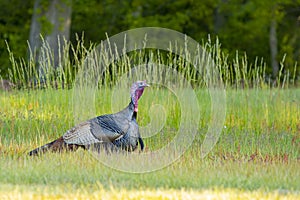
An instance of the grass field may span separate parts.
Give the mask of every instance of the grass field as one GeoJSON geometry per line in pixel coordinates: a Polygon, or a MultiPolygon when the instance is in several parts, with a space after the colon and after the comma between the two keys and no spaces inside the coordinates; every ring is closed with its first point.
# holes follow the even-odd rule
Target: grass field
{"type": "MultiPolygon", "coordinates": [[[[174,163],[157,171],[139,174],[127,173],[110,168],[97,160],[88,152],[81,150],[76,152],[59,154],[51,153],[35,158],[28,157],[26,153],[31,149],[52,140],[61,135],[75,124],[74,117],[72,90],[49,90],[40,90],[1,92],[0,99],[1,106],[0,111],[1,134],[0,149],[1,157],[0,164],[0,198],[100,198],[159,198],[163,199],[185,197],[198,198],[205,197],[214,199],[230,197],[234,199],[247,198],[262,198],[267,199],[282,198],[295,199],[300,197],[300,169],[300,89],[266,89],[228,90],[226,107],[227,113],[224,128],[218,142],[211,152],[204,159],[200,159],[201,153],[200,149],[210,116],[210,97],[207,90],[195,90],[201,113],[198,132],[190,148],[174,163]]],[[[138,120],[141,126],[146,126],[154,115],[149,112],[154,104],[160,104],[166,112],[167,118],[163,128],[155,136],[145,139],[148,153],[162,147],[168,141],[173,138],[180,119],[180,108],[172,94],[164,90],[156,90],[152,88],[147,88],[140,102],[139,115],[138,120]]],[[[112,92],[104,89],[97,91],[95,105],[97,114],[109,113],[117,109],[111,102],[112,92]]],[[[128,103],[119,103],[124,107],[128,103]]]]}
{"type": "MultiPolygon", "coordinates": [[[[203,56],[200,51],[196,53],[194,66],[180,56],[165,52],[137,51],[116,61],[110,62],[112,49],[102,52],[104,60],[109,67],[103,72],[100,87],[75,93],[80,87],[67,87],[74,83],[75,73],[80,71],[91,49],[86,49],[80,40],[76,47],[67,44],[62,48],[67,56],[62,57],[57,69],[47,68],[53,58],[45,43],[42,50],[41,66],[45,66],[47,83],[37,82],[35,86],[32,80],[40,80],[39,73],[36,68],[34,58],[27,63],[23,60],[17,61],[10,52],[12,67],[9,79],[19,87],[9,92],[0,91],[0,199],[30,199],[34,198],[71,199],[192,199],[300,199],[300,89],[294,86],[297,72],[289,73],[283,73],[283,62],[277,79],[273,83],[267,78],[265,64],[256,60],[253,65],[247,62],[247,56],[232,61],[221,51],[218,41],[213,46],[210,42],[203,47],[211,56],[203,56]],[[115,155],[103,155],[101,162],[89,152],[82,150],[76,152],[56,153],[48,153],[39,157],[28,157],[28,151],[55,139],[79,122],[102,114],[116,112],[128,105],[130,84],[125,84],[125,93],[117,93],[113,86],[123,78],[127,79],[129,70],[134,71],[129,66],[144,66],[140,71],[148,81],[154,83],[151,88],[146,89],[139,103],[138,123],[141,127],[140,131],[146,145],[146,151],[142,153],[115,155]],[[160,157],[154,157],[155,152],[160,150],[180,135],[190,137],[189,126],[180,129],[184,119],[196,127],[196,134],[190,145],[180,157],[170,164],[148,171],[149,167],[162,163],[176,154],[172,149],[164,152],[160,157]],[[192,101],[189,95],[184,101],[184,96],[173,91],[159,85],[159,80],[169,79],[180,87],[184,84],[172,76],[166,78],[167,71],[162,71],[152,62],[174,67],[192,84],[197,103],[192,101]],[[222,122],[221,134],[216,143],[206,157],[202,158],[202,145],[209,130],[216,130],[214,126],[218,120],[222,122]],[[208,82],[213,85],[221,79],[226,89],[226,102],[219,101],[217,112],[213,113],[214,101],[211,91],[206,88],[208,82]],[[212,58],[222,76],[209,76],[218,74],[214,70],[201,68],[212,61],[203,59],[212,58]],[[146,169],[146,173],[126,173],[125,167],[141,170],[146,169]],[[226,112],[224,123],[217,117],[222,116],[222,110],[226,112]],[[70,62],[69,52],[76,62],[70,62]],[[145,155],[156,159],[145,160],[145,155]],[[102,161],[113,161],[114,166],[102,161]],[[60,85],[64,85],[66,89],[61,89],[60,85]],[[56,82],[59,87],[54,90],[56,82]],[[84,99],[81,95],[89,97],[84,99]]],[[[96,71],[90,71],[87,81],[94,77],[96,71]]],[[[92,61],[100,58],[90,57],[92,61]]]]}

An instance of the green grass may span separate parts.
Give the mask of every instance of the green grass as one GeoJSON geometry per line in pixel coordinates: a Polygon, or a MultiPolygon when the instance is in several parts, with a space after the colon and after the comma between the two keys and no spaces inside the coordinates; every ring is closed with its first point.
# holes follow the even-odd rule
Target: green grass
{"type": "MultiPolygon", "coordinates": [[[[190,148],[174,163],[157,171],[139,174],[133,174],[119,171],[106,166],[96,159],[88,152],[81,150],[76,152],[59,154],[51,153],[35,158],[27,157],[28,150],[55,139],[75,124],[73,115],[72,102],[72,90],[49,90],[2,92],[0,98],[1,106],[0,111],[1,115],[0,172],[0,184],[9,188],[29,188],[30,193],[40,194],[40,190],[49,190],[50,194],[54,195],[58,186],[58,195],[65,189],[71,194],[83,190],[97,193],[100,187],[105,191],[118,190],[126,190],[130,191],[141,190],[179,190],[184,189],[196,191],[205,191],[214,188],[218,191],[237,189],[241,191],[262,191],[275,193],[284,191],[284,194],[299,194],[300,188],[300,175],[299,166],[300,151],[299,120],[300,114],[299,105],[300,89],[232,90],[227,90],[227,114],[223,131],[216,146],[204,159],[200,158],[201,154],[200,149],[210,116],[210,100],[209,93],[204,90],[196,90],[201,112],[199,124],[199,132],[190,148]]],[[[157,135],[144,139],[149,152],[163,146],[165,142],[173,138],[180,119],[180,114],[174,116],[174,112],[179,112],[172,94],[166,91],[147,88],[139,104],[140,105],[138,121],[143,126],[151,121],[151,115],[148,111],[153,104],[161,104],[166,111],[167,118],[164,127],[157,135]],[[168,103],[164,103],[163,98],[168,98],[168,103]]],[[[110,90],[98,90],[96,97],[96,114],[108,113],[119,108],[113,108],[110,90]]],[[[127,106],[126,102],[121,106],[127,106]]]]}
{"type": "MultiPolygon", "coordinates": [[[[212,101],[204,74],[195,73],[204,69],[196,69],[189,63],[180,57],[165,52],[137,51],[123,57],[118,61],[110,63],[103,75],[99,85],[88,89],[80,84],[75,87],[70,87],[75,81],[75,74],[80,71],[86,55],[92,49],[86,49],[80,41],[75,48],[67,43],[63,52],[71,52],[75,63],[71,63],[68,57],[63,57],[56,70],[48,71],[46,83],[37,81],[34,85],[32,80],[39,80],[38,74],[33,58],[27,63],[22,60],[18,63],[11,52],[12,69],[10,73],[10,80],[15,83],[20,90],[13,90],[9,92],[0,91],[0,198],[124,198],[131,197],[137,199],[141,197],[174,198],[190,195],[193,197],[219,198],[226,197],[238,199],[243,198],[263,198],[267,199],[282,198],[299,199],[300,184],[300,88],[293,87],[297,71],[290,77],[283,73],[283,62],[278,78],[273,82],[268,82],[265,73],[265,65],[256,61],[253,66],[247,62],[246,56],[230,62],[221,51],[218,42],[214,45],[209,43],[203,46],[212,57],[221,74],[218,78],[214,77],[211,84],[219,84],[222,80],[226,91],[226,103],[220,107],[226,109],[226,115],[221,135],[217,143],[206,157],[202,158],[201,146],[210,127],[213,127],[219,113],[212,113],[212,101]],[[180,128],[183,119],[188,118],[192,125],[196,125],[197,133],[191,145],[180,158],[171,164],[157,170],[146,173],[128,173],[109,167],[93,157],[89,152],[81,150],[70,153],[50,153],[34,158],[27,156],[28,151],[55,139],[79,122],[99,115],[118,111],[128,105],[130,84],[137,79],[146,79],[154,83],[151,88],[146,89],[139,103],[138,121],[141,127],[140,131],[146,145],[146,153],[136,154],[134,159],[129,155],[104,155],[104,159],[111,161],[117,156],[117,167],[146,167],[164,162],[166,158],[174,156],[174,151],[168,150],[160,157],[156,157],[153,161],[143,160],[143,155],[153,156],[153,152],[162,148],[179,134],[188,134],[189,127],[180,128]],[[175,67],[192,84],[199,108],[199,119],[195,118],[196,109],[189,105],[183,105],[180,94],[188,91],[183,81],[175,76],[168,77],[173,79],[163,82],[166,71],[156,68],[158,63],[175,67]],[[129,66],[139,66],[146,62],[149,67],[135,68],[141,73],[131,74],[129,66]],[[115,86],[119,81],[126,90],[119,90],[115,86]],[[61,89],[62,85],[67,86],[71,89],[61,89]]],[[[79,81],[86,81],[87,86],[93,86],[89,79],[97,72],[92,69],[88,77],[80,77],[79,81]]],[[[53,59],[50,50],[42,49],[46,51],[44,63],[53,59]]],[[[189,95],[184,101],[191,103],[189,95]]]]}

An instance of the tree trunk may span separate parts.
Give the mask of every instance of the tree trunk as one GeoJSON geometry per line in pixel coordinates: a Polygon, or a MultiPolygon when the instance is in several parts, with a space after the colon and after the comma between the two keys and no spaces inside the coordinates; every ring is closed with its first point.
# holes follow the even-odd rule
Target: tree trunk
{"type": "Polygon", "coordinates": [[[270,48],[271,58],[272,72],[273,78],[276,78],[278,74],[279,69],[279,65],[277,59],[278,50],[277,41],[277,34],[276,29],[277,23],[275,18],[274,17],[271,21],[270,27],[269,40],[270,48]]]}
{"type": "Polygon", "coordinates": [[[31,25],[29,41],[30,47],[32,52],[35,56],[36,60],[39,70],[39,78],[44,80],[47,71],[51,68],[56,68],[59,64],[59,54],[62,53],[62,48],[64,41],[64,39],[69,40],[71,21],[71,0],[54,0],[50,1],[42,0],[35,0],[34,9],[31,25]],[[42,53],[41,48],[43,44],[42,41],[42,37],[44,40],[46,45],[48,45],[48,48],[52,53],[50,61],[43,58],[45,52],[42,53]]]}
{"type": "Polygon", "coordinates": [[[225,22],[225,18],[224,13],[221,12],[220,9],[222,7],[222,3],[223,4],[227,3],[227,0],[221,0],[216,8],[215,7],[214,14],[214,31],[216,34],[219,33],[220,29],[221,29],[225,22]]]}
{"type": "Polygon", "coordinates": [[[41,32],[40,33],[41,26],[40,28],[40,23],[38,23],[38,19],[41,18],[42,15],[36,11],[39,9],[40,0],[35,0],[34,7],[34,11],[32,17],[30,30],[29,41],[30,48],[33,54],[28,56],[33,56],[37,54],[37,52],[41,45],[41,40],[40,36],[41,32]]]}

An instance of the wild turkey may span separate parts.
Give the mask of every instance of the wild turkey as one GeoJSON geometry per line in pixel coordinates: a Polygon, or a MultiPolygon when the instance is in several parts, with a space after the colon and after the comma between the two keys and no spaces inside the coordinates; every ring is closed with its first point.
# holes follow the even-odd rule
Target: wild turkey
{"type": "Polygon", "coordinates": [[[39,154],[48,151],[55,151],[69,150],[73,151],[81,147],[85,149],[89,149],[93,147],[99,149],[103,147],[107,150],[112,150],[120,149],[128,151],[132,151],[136,149],[139,142],[142,151],[144,147],[144,144],[139,132],[138,125],[136,120],[138,109],[138,100],[142,95],[145,87],[150,86],[144,81],[136,81],[132,86],[130,92],[131,96],[131,100],[128,106],[119,112],[112,114],[107,114],[93,118],[85,122],[81,123],[69,130],[62,136],[54,141],[44,145],[29,152],[30,156],[39,154]]]}

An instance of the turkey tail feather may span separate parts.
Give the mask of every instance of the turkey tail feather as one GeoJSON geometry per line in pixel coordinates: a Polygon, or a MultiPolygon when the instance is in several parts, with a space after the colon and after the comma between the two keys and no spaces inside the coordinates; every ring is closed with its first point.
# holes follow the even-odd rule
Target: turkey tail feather
{"type": "Polygon", "coordinates": [[[48,151],[49,151],[52,146],[54,142],[56,142],[56,140],[52,142],[51,142],[44,145],[33,150],[28,153],[30,156],[34,156],[39,154],[44,153],[48,151]]]}
{"type": "Polygon", "coordinates": [[[44,145],[33,150],[28,153],[31,156],[35,156],[48,151],[54,151],[52,152],[62,151],[63,149],[72,150],[76,150],[79,146],[80,145],[71,144],[67,144],[63,139],[63,137],[61,137],[51,142],[44,145]]]}

